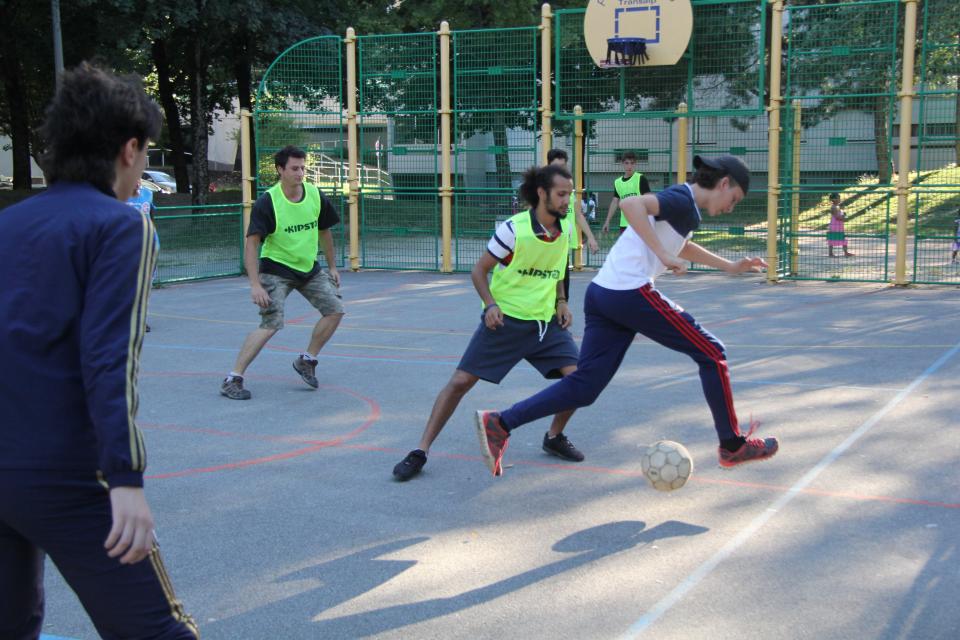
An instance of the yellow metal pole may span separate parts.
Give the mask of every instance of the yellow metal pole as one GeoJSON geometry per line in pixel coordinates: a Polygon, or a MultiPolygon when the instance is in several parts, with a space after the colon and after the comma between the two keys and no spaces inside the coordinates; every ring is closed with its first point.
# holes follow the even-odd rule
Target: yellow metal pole
{"type": "Polygon", "coordinates": [[[914,74],[917,14],[917,0],[902,0],[905,4],[905,13],[903,55],[900,100],[900,124],[898,170],[897,207],[896,262],[894,285],[907,286],[906,267],[908,212],[908,199],[910,188],[909,174],[910,170],[912,115],[912,103],[914,94],[913,79],[914,74]]]}
{"type": "Polygon", "coordinates": [[[359,232],[360,225],[359,206],[360,189],[358,171],[357,95],[356,37],[354,28],[350,27],[346,32],[347,102],[347,131],[348,153],[348,200],[350,225],[349,256],[351,270],[358,271],[360,267],[359,232]]]}
{"type": "Polygon", "coordinates": [[[450,51],[450,31],[448,22],[443,21],[440,26],[440,90],[441,107],[440,111],[441,135],[441,171],[442,175],[440,191],[441,205],[442,260],[441,273],[452,273],[452,207],[451,132],[450,51]]]}
{"type": "Polygon", "coordinates": [[[767,109],[769,114],[768,149],[767,250],[767,281],[771,283],[778,281],[777,268],[778,257],[777,246],[778,203],[780,193],[779,174],[779,149],[781,104],[783,100],[781,93],[782,24],[784,8],[782,0],[769,0],[773,5],[771,39],[769,105],[767,109]]]}
{"type": "Polygon", "coordinates": [[[540,27],[541,35],[541,118],[542,164],[547,165],[547,155],[552,146],[552,91],[551,80],[552,76],[551,59],[552,29],[552,12],[549,4],[543,4],[541,8],[541,23],[540,27]]]}
{"type": "Polygon", "coordinates": [[[251,155],[250,134],[252,119],[251,112],[245,108],[240,110],[241,169],[242,179],[241,183],[242,193],[242,214],[243,236],[244,238],[249,224],[253,201],[253,184],[251,155]]]}
{"type": "Polygon", "coordinates": [[[792,101],[793,115],[793,138],[792,171],[791,226],[791,259],[790,274],[795,276],[798,272],[799,246],[799,239],[798,235],[799,227],[800,194],[801,164],[801,135],[802,129],[801,108],[801,101],[796,99],[792,101]]]}
{"type": "MultiPolygon", "coordinates": [[[[584,137],[582,116],[584,111],[580,105],[576,105],[574,111],[576,118],[574,122],[574,158],[575,162],[574,187],[573,197],[575,198],[574,207],[575,211],[582,211],[582,205],[584,190],[584,137]]],[[[577,235],[579,239],[579,248],[575,251],[574,266],[575,270],[579,271],[583,270],[583,249],[584,235],[577,226],[577,235]]],[[[573,220],[574,226],[577,220],[573,220]]]]}
{"type": "Polygon", "coordinates": [[[686,182],[687,164],[688,130],[688,119],[684,114],[688,112],[688,107],[686,103],[680,103],[676,112],[682,115],[678,118],[678,141],[677,170],[677,184],[682,184],[686,182]]]}

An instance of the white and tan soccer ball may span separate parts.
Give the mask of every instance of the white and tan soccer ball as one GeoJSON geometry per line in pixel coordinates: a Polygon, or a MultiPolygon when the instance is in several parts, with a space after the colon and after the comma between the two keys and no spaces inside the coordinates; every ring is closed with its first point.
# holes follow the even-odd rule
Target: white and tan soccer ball
{"type": "Polygon", "coordinates": [[[641,467],[644,474],[654,488],[661,491],[672,491],[683,487],[692,474],[694,469],[693,461],[687,449],[681,444],[673,441],[662,440],[648,446],[641,456],[641,467]]]}

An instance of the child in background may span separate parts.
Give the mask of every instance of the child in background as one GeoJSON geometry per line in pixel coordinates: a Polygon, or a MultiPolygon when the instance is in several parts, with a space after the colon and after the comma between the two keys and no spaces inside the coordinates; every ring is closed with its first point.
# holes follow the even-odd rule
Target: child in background
{"type": "Polygon", "coordinates": [[[829,257],[834,257],[834,247],[843,247],[844,257],[850,257],[854,255],[848,249],[848,243],[845,237],[845,212],[840,206],[840,194],[836,192],[832,192],[829,197],[831,202],[831,218],[827,235],[828,245],[829,257]]]}

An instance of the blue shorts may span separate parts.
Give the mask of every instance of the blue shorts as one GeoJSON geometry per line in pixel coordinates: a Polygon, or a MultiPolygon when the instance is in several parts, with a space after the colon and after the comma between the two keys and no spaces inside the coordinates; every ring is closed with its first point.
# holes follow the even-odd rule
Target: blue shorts
{"type": "Polygon", "coordinates": [[[560,327],[555,317],[546,323],[504,316],[504,325],[494,330],[488,329],[482,320],[466,349],[457,368],[496,385],[522,360],[526,360],[546,378],[562,378],[560,369],[578,363],[578,350],[569,331],[560,327]]]}

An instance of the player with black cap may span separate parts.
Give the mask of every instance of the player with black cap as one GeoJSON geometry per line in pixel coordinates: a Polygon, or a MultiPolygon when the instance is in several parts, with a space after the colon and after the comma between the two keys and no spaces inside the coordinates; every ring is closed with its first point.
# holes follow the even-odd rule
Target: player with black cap
{"type": "Polygon", "coordinates": [[[735,156],[726,155],[712,158],[694,157],[695,172],[691,183],[670,186],[661,192],[626,198],[620,203],[630,225],[613,246],[601,270],[587,289],[584,302],[585,328],[576,371],[544,390],[502,412],[477,411],[477,427],[484,458],[494,475],[500,475],[501,461],[511,430],[542,417],[592,404],[614,376],[637,333],[691,357],[698,365],[703,389],[720,443],[718,453],[720,466],[729,467],[771,457],[779,450],[776,438],[751,438],[755,423],[747,434],[741,434],[735,410],[724,344],[654,287],[655,277],[669,270],[680,276],[687,271],[687,260],[733,274],[760,270],[767,266],[762,258],[746,257],[732,263],[690,240],[704,215],[713,216],[730,213],[748,192],[750,175],[747,166],[735,156]]]}

